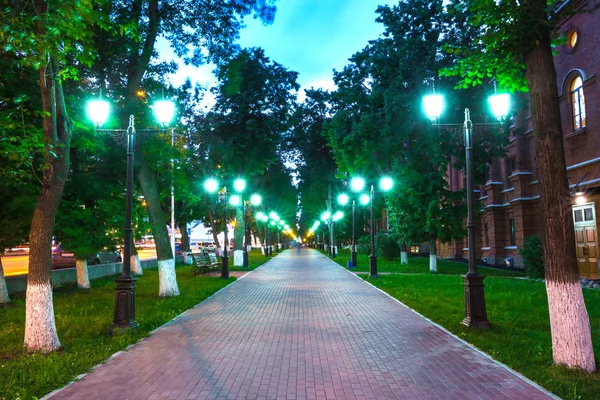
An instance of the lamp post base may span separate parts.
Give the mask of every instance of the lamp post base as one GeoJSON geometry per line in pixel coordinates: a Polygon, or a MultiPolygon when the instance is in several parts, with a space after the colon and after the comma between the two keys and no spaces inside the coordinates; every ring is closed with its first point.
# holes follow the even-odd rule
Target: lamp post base
{"type": "Polygon", "coordinates": [[[249,268],[248,252],[247,250],[243,252],[243,268],[245,269],[249,268]]]}
{"type": "Polygon", "coordinates": [[[351,253],[351,264],[352,268],[356,268],[357,266],[357,252],[353,250],[351,253]]]}
{"type": "Polygon", "coordinates": [[[477,274],[467,274],[461,276],[464,280],[465,306],[465,317],[461,323],[468,327],[482,329],[489,328],[491,325],[487,319],[484,291],[484,286],[483,282],[484,276],[477,274]]]}
{"type": "Polygon", "coordinates": [[[377,267],[377,257],[374,255],[370,255],[370,274],[369,278],[378,278],[377,267]]]}
{"type": "Polygon", "coordinates": [[[114,322],[110,329],[111,333],[116,333],[136,328],[139,326],[135,319],[135,299],[134,295],[135,291],[135,281],[138,279],[131,277],[120,277],[115,280],[116,296],[114,314],[114,322]]]}
{"type": "Polygon", "coordinates": [[[229,279],[230,276],[229,271],[229,257],[225,255],[222,259],[222,269],[221,278],[224,279],[229,279]]]}

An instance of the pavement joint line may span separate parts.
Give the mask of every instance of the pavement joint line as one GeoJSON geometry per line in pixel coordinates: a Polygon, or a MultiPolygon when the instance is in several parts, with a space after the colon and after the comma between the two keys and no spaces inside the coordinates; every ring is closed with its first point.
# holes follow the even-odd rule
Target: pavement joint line
{"type": "Polygon", "coordinates": [[[137,342],[129,345],[123,350],[121,350],[111,355],[104,361],[93,366],[90,371],[76,376],[73,380],[62,387],[54,390],[39,399],[42,400],[48,400],[58,393],[62,391],[94,371],[102,365],[106,364],[110,360],[127,351],[131,348],[141,343],[161,329],[168,326],[185,314],[196,308],[201,304],[246,276],[272,260],[272,258],[253,270],[249,270],[242,276],[219,290],[195,305],[191,308],[183,312],[150,332],[149,332],[148,336],[141,339],[137,342]]]}
{"type": "MultiPolygon", "coordinates": [[[[405,307],[412,312],[431,323],[433,325],[450,335],[486,358],[492,361],[500,366],[504,369],[551,397],[557,400],[562,400],[562,399],[528,378],[501,362],[495,359],[488,354],[484,352],[448,330],[442,326],[421,314],[400,301],[381,289],[375,286],[366,280],[361,278],[355,273],[343,267],[334,261],[328,258],[328,260],[356,278],[362,281],[376,289],[391,299],[405,307]]],[[[362,274],[366,274],[369,272],[365,272],[362,274]]]]}

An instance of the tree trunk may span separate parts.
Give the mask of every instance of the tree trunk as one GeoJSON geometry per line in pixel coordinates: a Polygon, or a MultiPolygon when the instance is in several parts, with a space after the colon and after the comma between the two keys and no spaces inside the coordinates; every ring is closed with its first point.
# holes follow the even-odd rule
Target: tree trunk
{"type": "Polygon", "coordinates": [[[130,265],[131,273],[135,275],[143,275],[143,270],[139,256],[137,252],[133,238],[132,239],[131,247],[130,260],[130,265]]]}
{"type": "Polygon", "coordinates": [[[430,273],[437,273],[437,252],[436,241],[431,239],[430,244],[430,273]]]}
{"type": "Polygon", "coordinates": [[[186,219],[182,218],[178,218],[180,219],[176,221],[181,233],[181,245],[183,260],[186,265],[191,263],[191,259],[188,255],[188,252],[191,251],[190,242],[187,227],[188,224],[186,219]]]}
{"type": "Polygon", "coordinates": [[[89,277],[87,261],[86,259],[77,259],[76,264],[77,284],[79,288],[88,289],[90,288],[90,284],[89,277]]]}
{"type": "Polygon", "coordinates": [[[218,232],[216,231],[214,214],[211,210],[209,206],[207,209],[208,211],[208,215],[211,222],[212,227],[211,232],[212,230],[213,239],[215,243],[216,249],[216,254],[222,256],[222,251],[218,238],[218,232]]]}
{"type": "MultiPolygon", "coordinates": [[[[550,43],[550,35],[547,30],[542,35],[538,45],[525,56],[526,76],[529,87],[534,136],[536,143],[540,204],[542,213],[545,274],[549,308],[554,363],[572,367],[577,367],[590,372],[595,371],[595,365],[588,314],[584,302],[577,269],[571,199],[568,184],[555,70],[550,43]]],[[[546,16],[546,0],[532,0],[540,14],[540,21],[546,16]]]]}
{"type": "MultiPolygon", "coordinates": [[[[25,349],[36,352],[52,352],[61,347],[56,330],[53,307],[51,277],[53,228],[57,211],[68,174],[72,123],[67,114],[61,84],[55,80],[58,72],[55,58],[51,57],[49,62],[40,68],[40,85],[43,109],[46,114],[43,120],[46,166],[44,170],[40,195],[33,215],[29,240],[30,246],[28,279],[26,294],[26,313],[24,343],[25,349]]],[[[46,7],[46,3],[39,2],[41,8],[46,7]]]]}
{"type": "Polygon", "coordinates": [[[3,269],[2,260],[0,256],[0,304],[5,304],[10,302],[10,299],[7,286],[3,269]]]}
{"type": "Polygon", "coordinates": [[[234,266],[243,266],[243,250],[244,232],[243,209],[243,205],[240,207],[236,207],[236,223],[234,231],[234,266]]]}
{"type": "Polygon", "coordinates": [[[401,245],[401,263],[402,265],[406,265],[410,262],[408,262],[408,257],[407,246],[405,245],[401,245]]]}
{"type": "Polygon", "coordinates": [[[150,225],[153,235],[155,241],[159,273],[159,297],[175,296],[179,295],[179,291],[176,278],[175,265],[167,228],[165,217],[160,205],[160,200],[155,178],[150,171],[142,154],[136,156],[135,160],[139,167],[137,171],[137,175],[139,183],[146,201],[150,225]]]}

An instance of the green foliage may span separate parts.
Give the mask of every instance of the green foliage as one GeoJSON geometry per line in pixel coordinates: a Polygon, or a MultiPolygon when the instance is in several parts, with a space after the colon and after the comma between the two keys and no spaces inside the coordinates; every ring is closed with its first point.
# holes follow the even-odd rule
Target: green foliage
{"type": "MultiPolygon", "coordinates": [[[[369,282],[378,287],[408,306],[484,352],[564,399],[583,400],[596,400],[600,391],[600,375],[553,365],[551,338],[547,294],[543,283],[528,280],[491,277],[486,270],[486,301],[488,317],[493,327],[484,331],[468,329],[461,324],[464,314],[464,293],[462,279],[458,276],[420,274],[416,275],[380,275],[378,279],[370,279],[369,282]]],[[[592,333],[600,331],[600,291],[584,289],[583,293],[589,314],[592,333]]],[[[595,354],[600,354],[600,342],[596,333],[594,344],[595,354]]],[[[439,260],[439,268],[444,260],[439,260]]]]}
{"type": "Polygon", "coordinates": [[[519,248],[519,253],[523,258],[525,264],[528,277],[535,279],[543,279],[545,276],[543,252],[543,245],[541,237],[537,235],[532,235],[525,238],[524,241],[523,248],[519,248]]]}
{"type": "Polygon", "coordinates": [[[382,232],[379,232],[376,236],[376,248],[377,256],[387,260],[392,260],[397,259],[400,255],[400,246],[398,243],[396,235],[382,232]]]}
{"type": "Polygon", "coordinates": [[[362,254],[371,254],[371,239],[370,235],[365,235],[357,238],[356,243],[357,241],[357,251],[362,254]]]}

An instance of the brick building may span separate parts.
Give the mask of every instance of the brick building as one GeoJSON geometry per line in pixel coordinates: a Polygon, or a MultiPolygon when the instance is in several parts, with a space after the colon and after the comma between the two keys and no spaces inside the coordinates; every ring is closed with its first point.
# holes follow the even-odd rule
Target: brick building
{"type": "MultiPolygon", "coordinates": [[[[598,279],[598,224],[600,218],[595,211],[600,205],[600,83],[596,75],[600,72],[600,9],[590,13],[576,13],[559,22],[559,31],[565,35],[567,42],[556,47],[555,61],[568,177],[572,196],[579,272],[581,277],[598,279]]],[[[477,257],[495,265],[509,263],[517,267],[524,266],[518,252],[526,236],[541,233],[541,220],[532,123],[529,110],[525,108],[515,110],[506,158],[494,160],[490,167],[489,179],[479,192],[482,209],[478,216],[477,257]]],[[[466,238],[441,247],[441,257],[467,257],[466,238]]],[[[560,6],[560,11],[591,9],[598,6],[598,0],[567,1],[560,6]]],[[[452,187],[464,188],[464,178],[460,172],[449,169],[449,181],[452,187]]]]}

